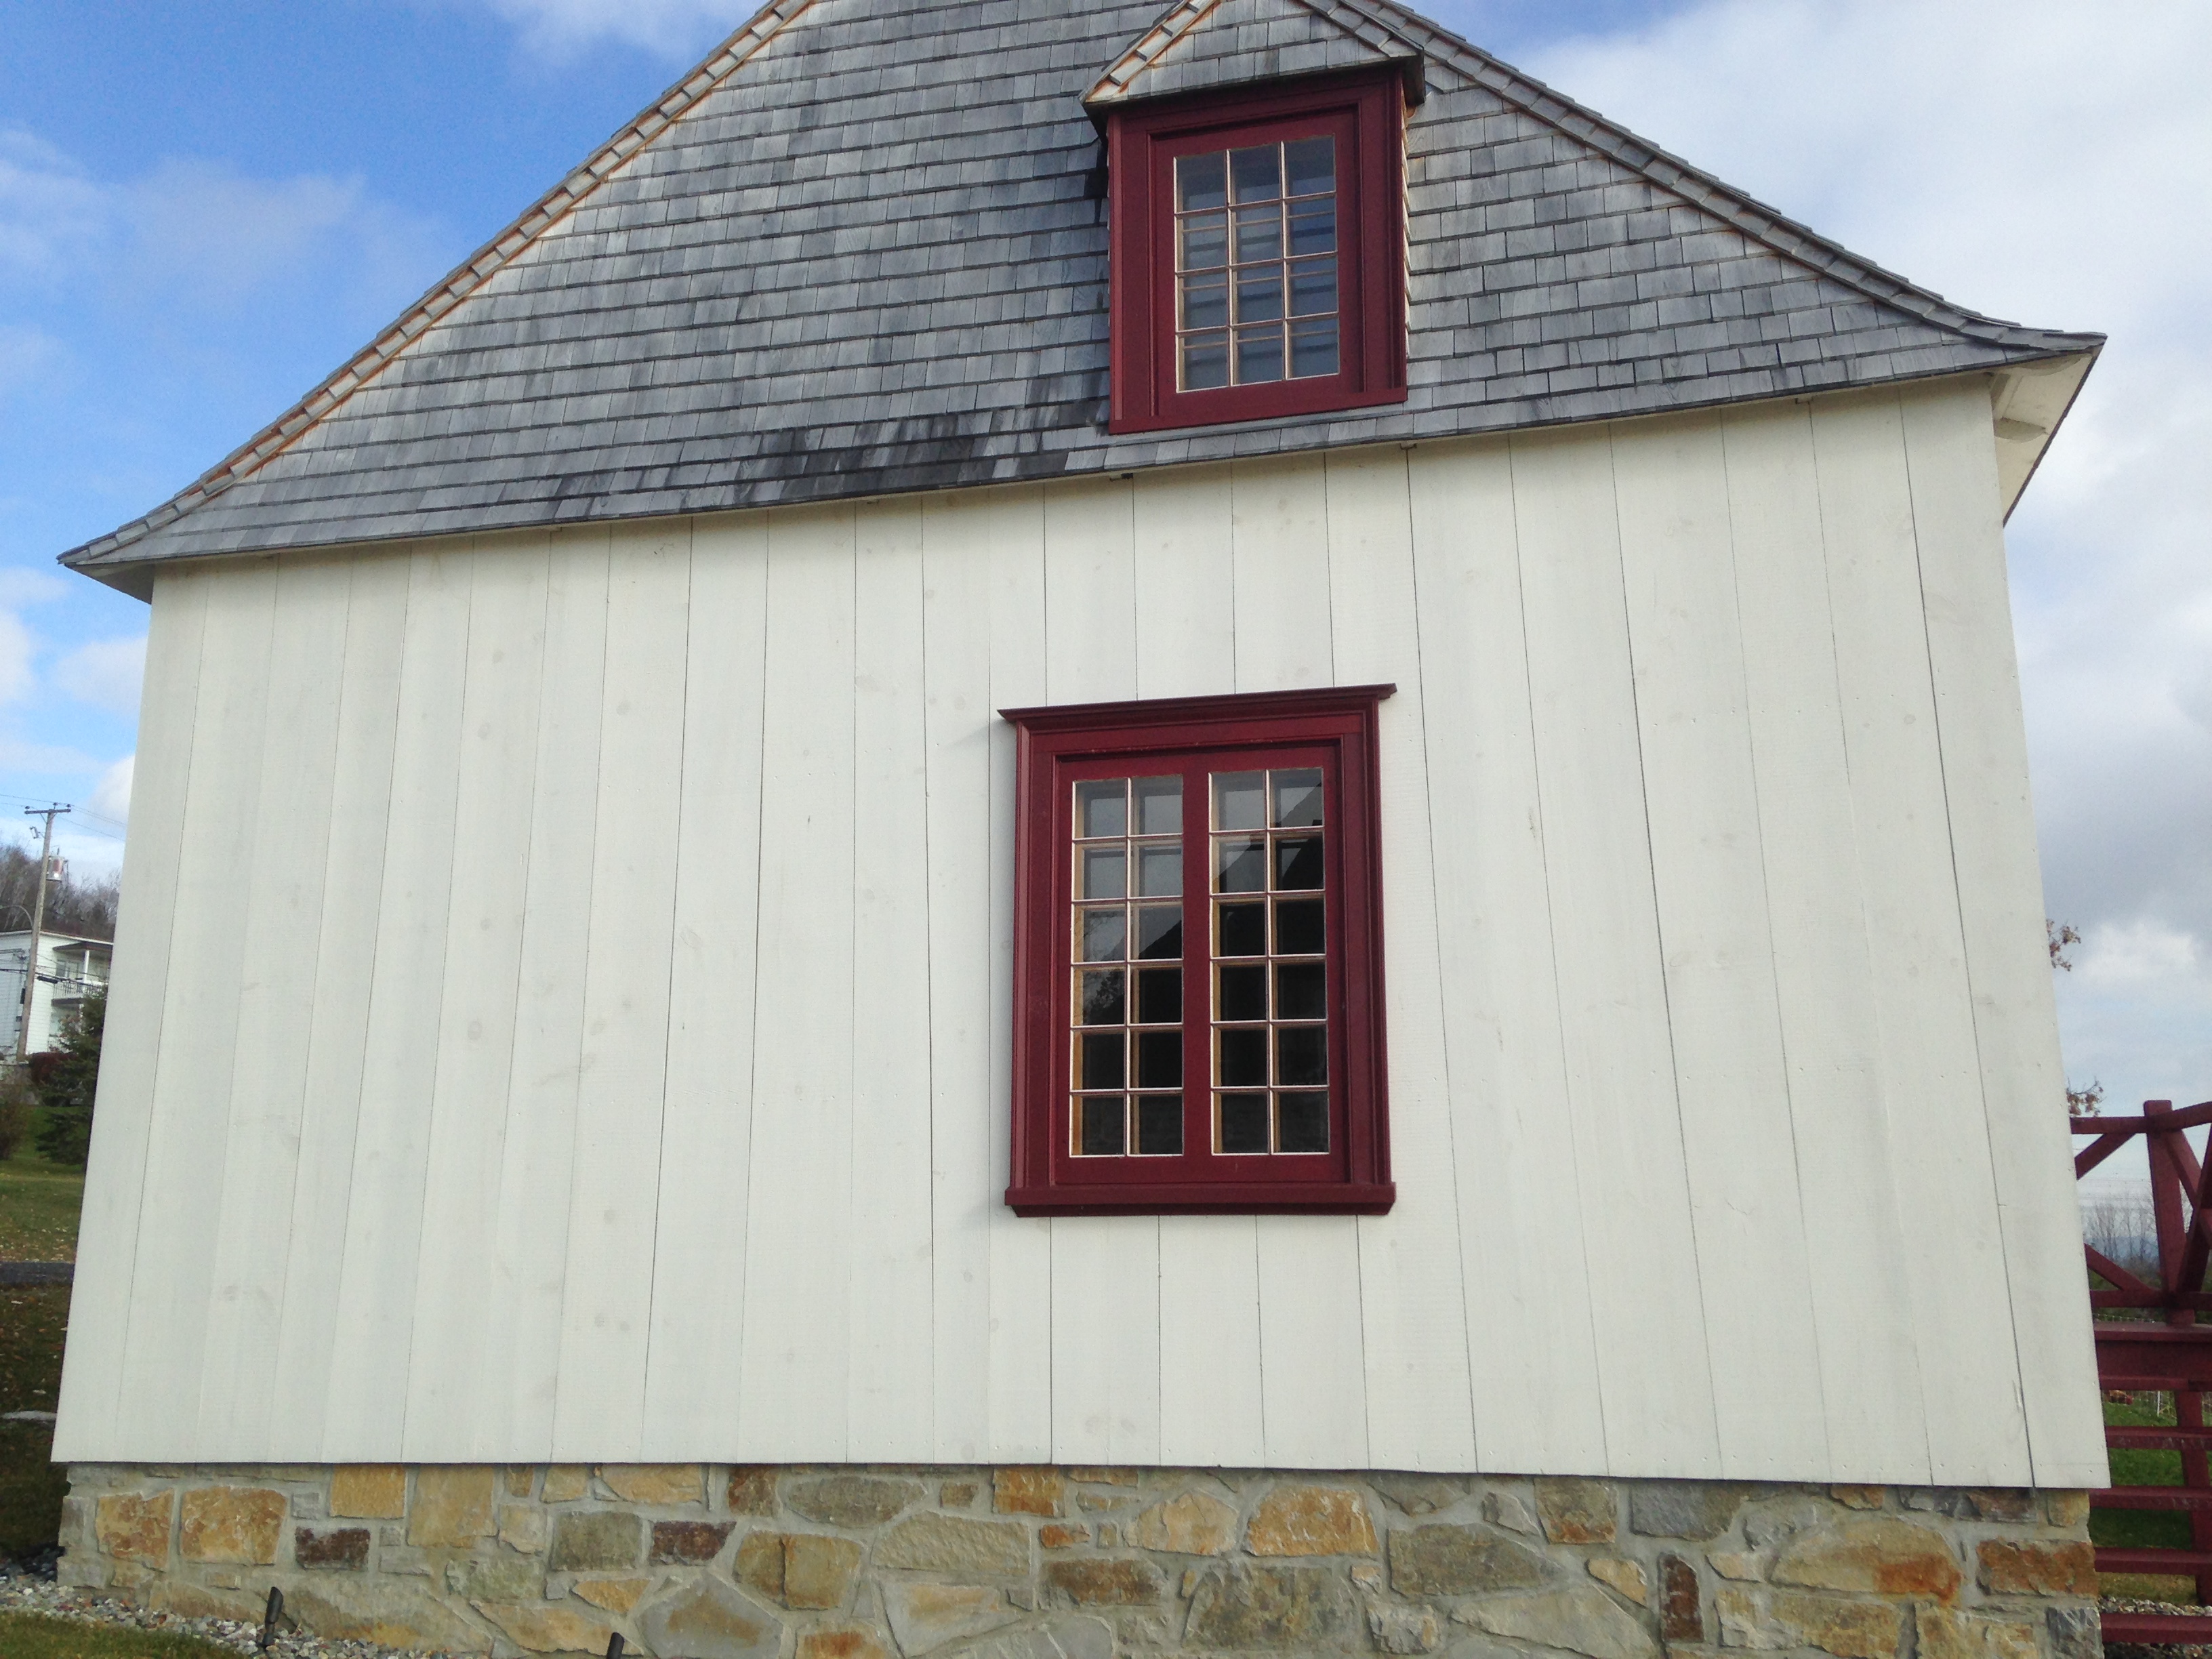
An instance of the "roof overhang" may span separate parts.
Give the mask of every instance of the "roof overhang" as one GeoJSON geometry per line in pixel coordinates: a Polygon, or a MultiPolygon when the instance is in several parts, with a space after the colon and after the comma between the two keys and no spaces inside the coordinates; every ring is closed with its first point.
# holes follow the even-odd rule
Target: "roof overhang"
{"type": "Polygon", "coordinates": [[[2001,514],[2008,520],[2062,422],[2071,407],[2100,353],[2092,350],[2014,364],[1993,374],[1991,384],[1992,416],[1999,477],[2001,514]]]}

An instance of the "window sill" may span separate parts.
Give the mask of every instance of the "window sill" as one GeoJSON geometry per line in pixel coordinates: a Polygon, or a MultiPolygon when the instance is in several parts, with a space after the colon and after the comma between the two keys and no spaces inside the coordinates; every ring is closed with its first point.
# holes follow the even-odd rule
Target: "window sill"
{"type": "Polygon", "coordinates": [[[1187,1214],[1323,1214],[1382,1215],[1391,1211],[1395,1200],[1395,1183],[1273,1182],[1179,1182],[1131,1183],[1085,1189],[1063,1187],[1009,1187],[1006,1200],[1018,1217],[1187,1214]]]}

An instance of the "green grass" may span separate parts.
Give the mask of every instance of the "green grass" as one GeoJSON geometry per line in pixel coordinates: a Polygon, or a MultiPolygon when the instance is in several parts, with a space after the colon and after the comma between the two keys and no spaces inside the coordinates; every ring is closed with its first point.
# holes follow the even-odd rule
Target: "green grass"
{"type": "Polygon", "coordinates": [[[32,1131],[12,1158],[0,1163],[0,1261],[74,1261],[84,1182],[83,1170],[50,1164],[40,1157],[34,1143],[39,1115],[34,1112],[32,1131]]]}
{"type": "MultiPolygon", "coordinates": [[[[67,1285],[0,1288],[0,1411],[55,1409],[70,1291],[67,1285]]],[[[67,1481],[64,1471],[50,1462],[53,1431],[48,1425],[0,1423],[0,1552],[21,1555],[56,1541],[67,1481]]]]}
{"type": "Polygon", "coordinates": [[[235,1649],[180,1635],[92,1625],[36,1614],[0,1613],[0,1650],[10,1659],[238,1659],[235,1649]]]}
{"type": "MultiPolygon", "coordinates": [[[[2090,1534],[2094,1543],[2108,1547],[2187,1548],[2193,1543],[2191,1520],[2186,1513],[2148,1510],[2092,1510],[2090,1534]]],[[[2113,1484],[2126,1486],[2180,1486],[2183,1480],[2181,1454],[2177,1450],[2114,1449],[2109,1454],[2113,1484]]],[[[2106,1401],[2104,1409],[2107,1425],[2148,1427],[2176,1423],[2172,1395],[2164,1395],[2161,1411],[2131,1403],[2106,1401]]]]}

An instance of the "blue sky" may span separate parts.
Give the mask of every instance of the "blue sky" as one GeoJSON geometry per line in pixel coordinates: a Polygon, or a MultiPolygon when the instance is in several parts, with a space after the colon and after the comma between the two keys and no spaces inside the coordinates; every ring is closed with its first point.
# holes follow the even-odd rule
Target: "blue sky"
{"type": "MultiPolygon", "coordinates": [[[[2114,341],[2010,530],[2015,608],[2051,908],[2089,935],[2059,988],[2069,1070],[2125,1099],[2212,1097],[2212,330],[2203,300],[2212,244],[2206,201],[2212,114],[2197,76],[2212,55],[2212,10],[2192,0],[1680,0],[1680,3],[1432,0],[1431,15],[1503,57],[1881,263],[1977,309],[2040,325],[2105,330],[2114,341]]],[[[53,566],[52,555],[153,507],[284,409],[678,75],[751,9],[713,0],[0,0],[0,817],[50,798],[81,805],[64,843],[82,866],[114,862],[126,805],[144,608],[53,566]]]]}

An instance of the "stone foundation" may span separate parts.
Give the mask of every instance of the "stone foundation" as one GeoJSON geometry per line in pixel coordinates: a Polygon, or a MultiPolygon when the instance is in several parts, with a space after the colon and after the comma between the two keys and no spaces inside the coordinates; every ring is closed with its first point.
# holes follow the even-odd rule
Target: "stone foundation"
{"type": "Polygon", "coordinates": [[[1742,1650],[1853,1659],[2098,1659],[2099,1644],[2086,1495],[2075,1492],[1099,1468],[726,1468],[695,1465],[544,1468],[73,1468],[62,1578],[186,1614],[258,1619],[272,1583],[303,1626],[319,1634],[466,1653],[605,1655],[611,1634],[657,1659],[1109,1659],[1117,1655],[1243,1652],[1655,1659],[1742,1650]]]}

